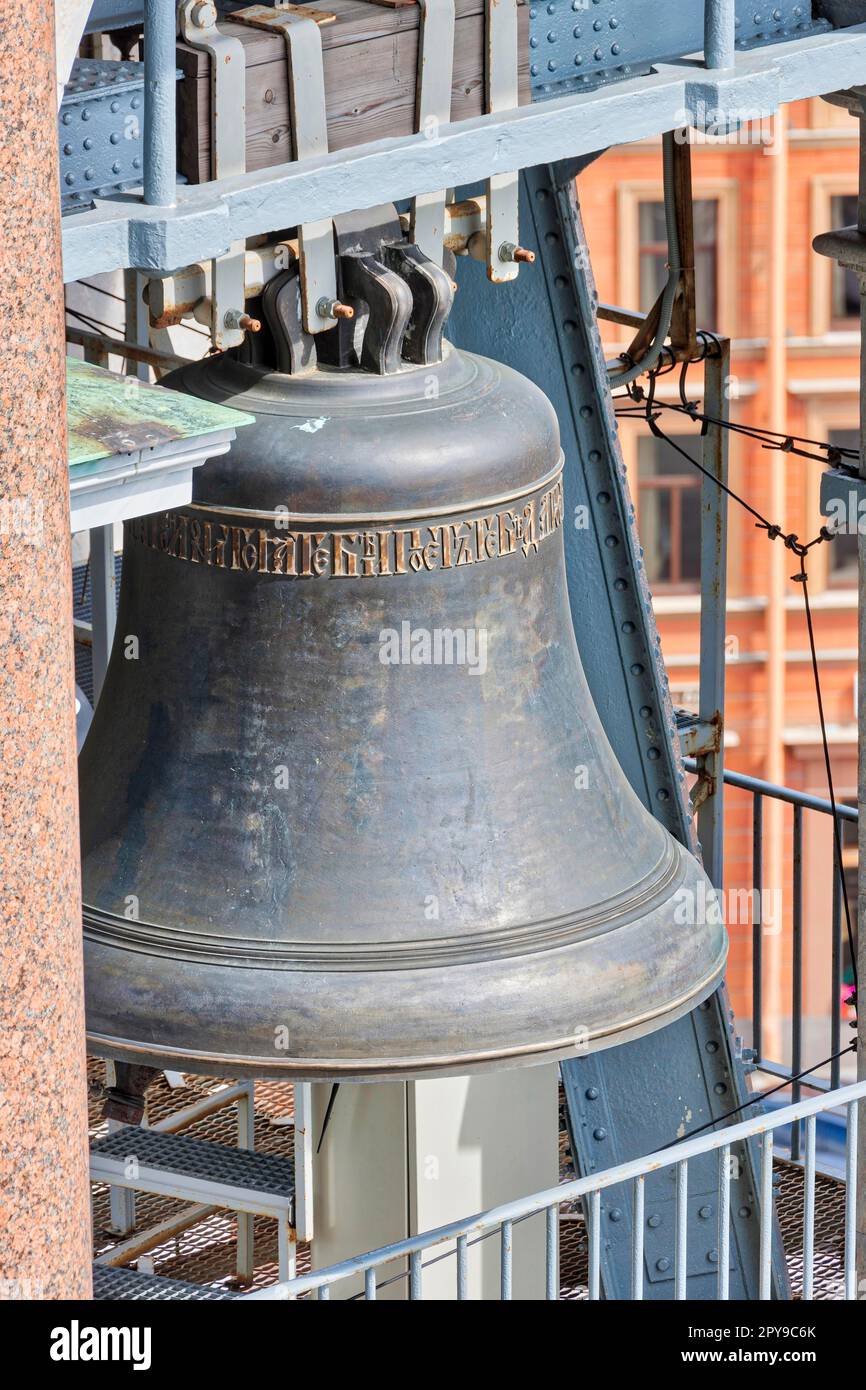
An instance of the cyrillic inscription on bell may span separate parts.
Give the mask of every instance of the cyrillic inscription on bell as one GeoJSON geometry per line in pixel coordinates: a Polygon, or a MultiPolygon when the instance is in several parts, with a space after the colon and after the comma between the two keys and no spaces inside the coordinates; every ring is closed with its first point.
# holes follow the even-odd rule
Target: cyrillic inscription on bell
{"type": "Polygon", "coordinates": [[[613,755],[588,691],[573,634],[564,580],[562,463],[556,416],[540,390],[510,370],[441,342],[451,279],[434,266],[440,328],[427,332],[418,308],[396,364],[342,323],[311,346],[287,313],[293,272],[255,308],[269,327],[252,348],[209,358],[174,375],[170,386],[253,413],[229,454],[199,470],[192,505],[126,524],[117,636],[102,696],[81,759],[86,991],[90,1045],[107,1055],[216,1074],[318,1078],[415,1076],[539,1062],[617,1043],[658,1028],[695,1007],[720,981],[727,949],[719,911],[698,862],[644,810],[613,755]],[[136,635],[137,660],[128,660],[127,636],[136,635]]]}

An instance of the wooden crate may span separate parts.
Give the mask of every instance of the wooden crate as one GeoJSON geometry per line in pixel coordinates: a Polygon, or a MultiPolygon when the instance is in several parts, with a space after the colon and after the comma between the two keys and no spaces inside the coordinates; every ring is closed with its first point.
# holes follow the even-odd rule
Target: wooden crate
{"type": "MultiPolygon", "coordinates": [[[[336,14],[336,21],[321,27],[330,150],[335,151],[385,138],[408,136],[414,132],[419,10],[414,3],[393,9],[360,0],[317,0],[317,7],[336,14]]],[[[252,171],[292,161],[285,45],[282,36],[227,21],[220,29],[244,43],[246,63],[246,129],[247,169],[252,171]]],[[[209,56],[182,43],[177,47],[177,63],[184,76],[178,82],[178,168],[191,184],[210,180],[209,56]]],[[[451,120],[463,120],[483,114],[483,0],[456,0],[455,50],[451,120]]],[[[520,51],[520,105],[529,103],[528,8],[521,2],[519,13],[520,51]]]]}

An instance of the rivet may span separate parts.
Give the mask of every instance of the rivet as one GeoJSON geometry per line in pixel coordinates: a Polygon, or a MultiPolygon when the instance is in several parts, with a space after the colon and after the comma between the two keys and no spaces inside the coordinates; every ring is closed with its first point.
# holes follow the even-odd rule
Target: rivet
{"type": "Polygon", "coordinates": [[[602,491],[597,494],[597,502],[602,505],[607,505],[610,501],[610,494],[604,491],[602,491]]]}
{"type": "Polygon", "coordinates": [[[611,549],[616,548],[620,542],[616,536],[610,535],[605,538],[605,546],[611,549]]]}
{"type": "Polygon", "coordinates": [[[660,788],[656,794],[657,800],[661,802],[667,802],[669,799],[669,792],[664,788],[660,788]]]}
{"type": "Polygon", "coordinates": [[[557,65],[554,59],[550,59],[547,64],[548,70],[552,72],[556,70],[557,65]]]}
{"type": "Polygon", "coordinates": [[[647,753],[647,759],[654,762],[658,761],[661,755],[659,749],[655,747],[651,747],[647,753]]]}
{"type": "Polygon", "coordinates": [[[741,1206],[738,1211],[738,1215],[743,1219],[748,1219],[751,1215],[751,1209],[747,1206],[741,1206]]]}
{"type": "Polygon", "coordinates": [[[625,621],[621,627],[621,631],[626,635],[632,635],[635,631],[635,624],[629,621],[625,621]]]}
{"type": "Polygon", "coordinates": [[[585,1090],[585,1098],[591,1100],[596,1100],[599,1096],[599,1091],[597,1087],[591,1086],[585,1090]]]}
{"type": "Polygon", "coordinates": [[[613,1222],[621,1222],[623,1214],[621,1208],[613,1208],[609,1213],[609,1219],[613,1222]]]}
{"type": "Polygon", "coordinates": [[[719,1256],[717,1250],[713,1249],[708,1252],[707,1258],[710,1263],[714,1264],[718,1263],[719,1256]]]}
{"type": "Polygon", "coordinates": [[[647,1219],[647,1224],[650,1228],[655,1229],[661,1225],[661,1216],[654,1214],[647,1219]]]}
{"type": "Polygon", "coordinates": [[[614,43],[611,47],[611,53],[614,57],[618,56],[621,50],[619,43],[614,43]]]}
{"type": "Polygon", "coordinates": [[[626,580],[622,578],[617,578],[614,582],[614,589],[618,592],[623,592],[628,588],[628,584],[626,580]]]}
{"type": "Polygon", "coordinates": [[[718,1044],[715,1040],[711,1040],[706,1043],[706,1051],[711,1054],[715,1054],[718,1050],[718,1044]]]}
{"type": "Polygon", "coordinates": [[[109,138],[111,144],[116,145],[120,142],[121,137],[118,131],[112,131],[109,138]]]}
{"type": "Polygon", "coordinates": [[[547,41],[552,44],[556,42],[556,33],[553,31],[549,31],[547,34],[547,41]]]}
{"type": "Polygon", "coordinates": [[[110,104],[110,111],[115,114],[119,111],[120,107],[120,103],[117,99],[113,99],[110,104]]]}
{"type": "Polygon", "coordinates": [[[701,1219],[708,1219],[712,1214],[712,1207],[709,1205],[704,1205],[699,1209],[698,1214],[701,1219]]]}
{"type": "Polygon", "coordinates": [[[638,677],[644,673],[644,668],[642,664],[638,663],[633,663],[630,668],[631,674],[638,677]]]}
{"type": "Polygon", "coordinates": [[[606,1130],[602,1127],[598,1127],[593,1130],[593,1137],[596,1141],[600,1142],[606,1139],[607,1135],[606,1130]]]}
{"type": "Polygon", "coordinates": [[[87,137],[83,142],[83,147],[86,151],[92,149],[93,145],[93,137],[87,137]]]}
{"type": "Polygon", "coordinates": [[[657,1261],[655,1267],[658,1272],[666,1272],[670,1267],[670,1260],[667,1258],[662,1258],[657,1261]]]}

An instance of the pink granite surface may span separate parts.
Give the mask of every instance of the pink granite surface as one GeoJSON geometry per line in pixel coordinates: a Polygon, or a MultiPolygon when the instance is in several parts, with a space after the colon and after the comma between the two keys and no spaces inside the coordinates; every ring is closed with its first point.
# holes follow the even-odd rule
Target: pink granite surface
{"type": "Polygon", "coordinates": [[[33,0],[0,5],[0,1298],[90,1296],[90,1231],[74,720],[69,518],[65,439],[63,294],[61,282],[52,6],[33,0]]]}

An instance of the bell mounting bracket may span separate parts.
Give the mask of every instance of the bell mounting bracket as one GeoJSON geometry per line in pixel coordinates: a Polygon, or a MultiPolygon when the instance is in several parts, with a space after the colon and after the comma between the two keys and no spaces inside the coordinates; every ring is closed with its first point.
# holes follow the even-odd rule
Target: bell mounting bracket
{"type": "MultiPolygon", "coordinates": [[[[232,21],[283,34],[285,40],[294,159],[301,160],[319,157],[328,153],[328,141],[324,73],[320,26],[335,21],[335,14],[302,6],[282,6],[278,8],[256,5],[232,13],[232,21]]],[[[332,218],[323,218],[301,225],[298,230],[302,310],[304,332],[317,334],[334,327],[338,321],[334,311],[338,304],[332,218]]]]}
{"type": "MultiPolygon", "coordinates": [[[[450,122],[453,73],[455,10],[454,0],[420,0],[420,22],[416,92],[416,129],[428,139],[437,140],[440,126],[450,122]]],[[[426,256],[441,266],[443,257],[446,190],[417,195],[411,203],[410,226],[412,239],[426,256]]]]}
{"type": "MultiPolygon", "coordinates": [[[[207,53],[210,61],[211,175],[217,180],[246,171],[245,89],[246,85],[244,48],[239,40],[222,34],[218,28],[216,6],[209,0],[181,0],[177,10],[179,32],[186,43],[207,53]]],[[[244,313],[245,273],[245,240],[233,242],[226,254],[212,260],[210,330],[214,346],[221,350],[239,346],[245,339],[245,330],[240,326],[244,313]]]]}
{"type": "MultiPolygon", "coordinates": [[[[485,109],[489,114],[517,108],[519,102],[518,71],[518,23],[517,0],[485,0],[485,109]]],[[[487,181],[486,258],[488,279],[495,284],[514,280],[519,272],[514,253],[519,250],[518,217],[519,176],[517,172],[491,174],[487,181]]]]}

